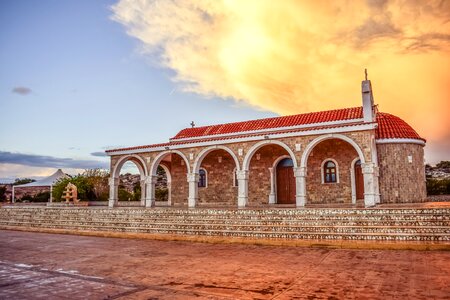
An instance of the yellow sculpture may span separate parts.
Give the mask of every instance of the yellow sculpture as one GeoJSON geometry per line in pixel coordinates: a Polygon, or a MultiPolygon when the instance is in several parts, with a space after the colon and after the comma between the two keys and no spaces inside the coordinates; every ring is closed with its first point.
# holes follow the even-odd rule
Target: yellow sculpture
{"type": "Polygon", "coordinates": [[[73,184],[69,182],[65,189],[66,190],[62,193],[64,194],[61,198],[65,199],[66,201],[66,203],[69,203],[72,199],[73,203],[78,203],[80,200],[76,197],[78,197],[77,192],[77,187],[73,184]]]}

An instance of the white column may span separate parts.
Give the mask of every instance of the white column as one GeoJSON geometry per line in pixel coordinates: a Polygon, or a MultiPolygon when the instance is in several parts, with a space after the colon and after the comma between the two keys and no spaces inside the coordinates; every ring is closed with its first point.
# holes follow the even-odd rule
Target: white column
{"type": "Polygon", "coordinates": [[[378,167],[373,163],[366,163],[362,165],[362,169],[364,180],[364,202],[366,207],[370,207],[375,205],[379,201],[379,197],[378,174],[378,167]]]}
{"type": "Polygon", "coordinates": [[[53,193],[52,189],[53,191],[53,187],[51,184],[50,189],[50,195],[49,202],[52,203],[53,201],[53,196],[52,191],[53,193]]]}
{"type": "Polygon", "coordinates": [[[146,194],[145,179],[147,178],[144,178],[144,179],[140,181],[141,192],[141,196],[140,200],[141,202],[141,206],[145,206],[146,200],[146,194]]]}
{"type": "Polygon", "coordinates": [[[12,189],[11,203],[15,203],[15,187],[13,184],[12,189]]]}
{"type": "Polygon", "coordinates": [[[270,173],[270,189],[269,200],[269,204],[274,204],[276,203],[275,190],[275,182],[274,169],[275,168],[272,167],[268,168],[270,173]]]}
{"type": "Polygon", "coordinates": [[[169,182],[171,181],[167,182],[168,196],[168,206],[171,206],[172,205],[171,196],[171,182],[169,182]]]}
{"type": "Polygon", "coordinates": [[[306,176],[307,168],[305,167],[296,167],[298,168],[294,168],[294,173],[296,185],[296,206],[299,207],[304,207],[306,203],[306,176]]]}
{"type": "Polygon", "coordinates": [[[110,186],[109,195],[109,202],[108,206],[111,208],[117,206],[118,202],[118,192],[119,178],[115,177],[110,177],[109,180],[109,188],[110,186]]]}
{"type": "Polygon", "coordinates": [[[149,208],[155,206],[155,185],[157,180],[157,176],[154,175],[146,176],[146,177],[144,181],[145,199],[145,207],[149,208]]]}
{"type": "Polygon", "coordinates": [[[248,204],[248,178],[249,180],[248,171],[246,170],[239,170],[241,171],[237,171],[238,187],[238,208],[243,208],[247,206],[248,204]]]}
{"type": "Polygon", "coordinates": [[[188,206],[190,208],[195,208],[196,204],[198,201],[198,188],[199,174],[197,173],[188,173],[187,175],[187,179],[189,186],[188,206]]]}

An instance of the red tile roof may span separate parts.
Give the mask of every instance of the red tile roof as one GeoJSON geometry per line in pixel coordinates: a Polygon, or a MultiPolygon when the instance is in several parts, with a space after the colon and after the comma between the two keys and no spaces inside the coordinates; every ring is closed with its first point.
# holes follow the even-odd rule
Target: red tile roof
{"type": "MultiPolygon", "coordinates": [[[[134,150],[149,148],[155,148],[185,144],[242,138],[278,133],[299,132],[303,131],[347,127],[364,124],[361,120],[362,116],[362,107],[356,107],[343,109],[286,116],[215,125],[183,129],[173,138],[167,143],[140,146],[108,150],[106,152],[134,150]],[[344,121],[348,121],[355,120],[355,122],[347,122],[343,124],[328,124],[325,122],[344,121]],[[309,124],[316,124],[316,125],[300,128],[288,128],[291,127],[309,124]],[[252,132],[259,130],[266,130],[263,132],[252,132]],[[234,134],[231,136],[225,136],[228,134],[234,134]]],[[[416,139],[425,141],[425,139],[421,138],[413,128],[400,118],[390,114],[378,112],[376,120],[378,124],[376,131],[376,139],[416,139]]]]}
{"type": "Polygon", "coordinates": [[[400,118],[391,114],[378,112],[376,120],[378,124],[376,131],[376,139],[398,139],[400,138],[405,139],[416,139],[426,141],[425,139],[420,137],[416,131],[408,124],[400,118]]]}
{"type": "Polygon", "coordinates": [[[170,140],[216,135],[221,134],[226,134],[253,131],[265,129],[271,129],[303,125],[321,123],[327,122],[348,120],[362,118],[362,107],[356,107],[352,108],[340,109],[335,110],[316,112],[286,116],[261,119],[230,123],[215,125],[190,128],[183,129],[174,137],[170,140]]]}

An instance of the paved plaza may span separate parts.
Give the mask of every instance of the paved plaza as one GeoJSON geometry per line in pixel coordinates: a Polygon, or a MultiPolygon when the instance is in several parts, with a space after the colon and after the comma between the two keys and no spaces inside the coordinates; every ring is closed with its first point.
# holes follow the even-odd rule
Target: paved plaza
{"type": "Polygon", "coordinates": [[[355,250],[317,248],[264,246],[233,244],[217,244],[93,237],[12,231],[0,231],[0,299],[245,299],[448,299],[450,295],[450,252],[442,251],[355,250]]]}

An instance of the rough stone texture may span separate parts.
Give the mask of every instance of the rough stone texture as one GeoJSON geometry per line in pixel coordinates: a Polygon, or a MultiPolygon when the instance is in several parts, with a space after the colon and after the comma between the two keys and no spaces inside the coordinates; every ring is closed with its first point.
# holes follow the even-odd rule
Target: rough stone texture
{"type": "Polygon", "coordinates": [[[422,202],[426,200],[426,184],[423,146],[416,144],[408,144],[378,144],[377,148],[379,160],[380,172],[379,182],[380,188],[380,198],[382,203],[395,203],[422,202]],[[410,164],[407,157],[412,155],[412,161],[410,164]]]}
{"type": "MultiPolygon", "coordinates": [[[[122,158],[127,158],[141,165],[144,170],[151,172],[152,165],[158,155],[166,153],[172,157],[171,163],[172,167],[172,206],[187,206],[188,189],[187,176],[188,168],[191,172],[201,151],[210,148],[211,152],[204,157],[204,164],[209,164],[208,175],[212,176],[210,185],[205,189],[199,188],[199,204],[220,205],[224,204],[236,205],[237,188],[232,186],[232,174],[234,167],[234,163],[228,164],[228,159],[232,160],[231,155],[222,150],[218,150],[213,146],[198,146],[188,148],[176,149],[188,160],[189,166],[186,166],[180,155],[168,150],[163,150],[142,153],[117,155],[111,156],[111,170],[115,170],[118,163],[122,158]],[[212,164],[219,154],[221,154],[227,165],[221,164],[212,164]],[[141,161],[135,158],[140,157],[141,161]]],[[[274,161],[277,157],[288,153],[285,149],[270,142],[275,141],[283,142],[294,154],[298,167],[305,150],[310,143],[321,135],[302,136],[263,140],[259,140],[235,143],[226,143],[225,139],[223,145],[231,150],[238,160],[241,168],[243,167],[244,158],[257,143],[262,143],[260,148],[255,152],[250,162],[249,175],[249,205],[255,205],[267,204],[270,191],[270,174],[268,168],[272,166],[274,161]],[[261,153],[261,160],[255,164],[256,153],[261,153]],[[295,144],[301,144],[300,152],[296,150],[295,144]],[[243,150],[243,155],[239,155],[239,149],[243,150]],[[279,149],[275,153],[273,149],[279,149]]],[[[342,183],[333,187],[320,185],[315,182],[309,182],[310,174],[317,174],[317,167],[313,165],[307,165],[308,171],[307,185],[309,194],[307,194],[308,201],[315,203],[348,203],[351,199],[349,172],[350,164],[356,152],[348,149],[350,145],[345,142],[340,143],[345,148],[341,149],[350,156],[339,154],[342,150],[336,147],[334,155],[331,149],[325,151],[332,155],[342,156],[343,162],[339,163],[342,183]],[[343,186],[342,191],[336,186],[343,186]],[[323,193],[326,198],[320,198],[323,193]],[[338,193],[332,197],[333,192],[338,193]]],[[[360,148],[366,162],[372,162],[372,155],[371,146],[374,140],[374,130],[349,132],[340,134],[353,140],[360,148]]]]}
{"type": "Polygon", "coordinates": [[[0,266],[0,298],[7,299],[308,299],[447,299],[450,292],[448,281],[450,274],[450,251],[432,251],[355,250],[335,249],[194,243],[186,242],[89,237],[5,231],[0,231],[0,255],[2,259],[0,266]],[[68,258],[68,253],[76,253],[76,257],[68,258]]]}
{"type": "Polygon", "coordinates": [[[237,205],[237,186],[233,186],[233,182],[234,172],[236,165],[230,154],[223,150],[216,150],[209,153],[202,161],[201,168],[205,169],[207,173],[207,187],[199,187],[199,199],[198,204],[200,205],[204,204],[215,205],[228,205],[230,206],[237,205]],[[219,157],[221,157],[221,162],[219,162],[219,157]]]}
{"type": "Polygon", "coordinates": [[[188,193],[187,170],[186,165],[184,161],[179,155],[175,154],[171,154],[171,168],[170,168],[172,180],[171,185],[171,197],[172,205],[177,206],[187,206],[188,193]]]}
{"type": "Polygon", "coordinates": [[[271,184],[270,181],[270,175],[269,168],[273,167],[275,160],[281,156],[288,155],[287,151],[281,147],[276,145],[268,145],[259,149],[252,158],[250,162],[249,181],[249,205],[257,205],[268,204],[271,184]],[[260,154],[260,160],[257,160],[257,154],[260,154]]]}
{"type": "Polygon", "coordinates": [[[356,150],[348,143],[341,140],[333,139],[321,142],[314,148],[309,157],[308,162],[306,183],[307,189],[307,200],[311,203],[351,203],[351,164],[354,159],[358,157],[356,150]],[[338,172],[339,182],[335,183],[322,183],[322,163],[324,160],[329,158],[334,159],[338,165],[337,174],[338,172]]]}

